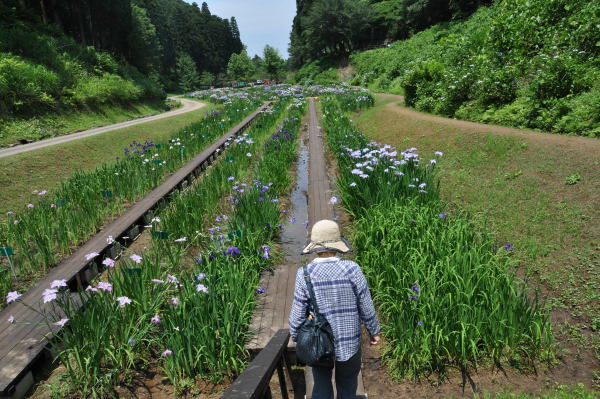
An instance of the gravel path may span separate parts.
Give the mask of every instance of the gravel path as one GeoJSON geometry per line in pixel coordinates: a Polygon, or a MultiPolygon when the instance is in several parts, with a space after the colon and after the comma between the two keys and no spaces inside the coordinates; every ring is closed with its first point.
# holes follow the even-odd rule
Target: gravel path
{"type": "Polygon", "coordinates": [[[83,138],[130,126],[170,117],[197,110],[207,105],[197,101],[181,98],[173,98],[168,99],[179,101],[183,104],[180,108],[164,113],[122,122],[106,126],[95,128],[79,132],[31,143],[3,149],[0,149],[0,158],[2,158],[30,151],[83,138]]]}

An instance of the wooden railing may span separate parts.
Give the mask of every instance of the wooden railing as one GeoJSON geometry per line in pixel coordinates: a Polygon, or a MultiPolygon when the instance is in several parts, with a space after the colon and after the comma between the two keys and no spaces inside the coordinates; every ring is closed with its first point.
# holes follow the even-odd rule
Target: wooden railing
{"type": "Polygon", "coordinates": [[[291,366],[286,353],[287,345],[290,338],[290,334],[288,329],[280,329],[271,339],[265,347],[259,353],[242,373],[224,393],[221,399],[270,399],[272,396],[269,383],[276,369],[277,370],[280,388],[283,399],[289,399],[286,377],[291,381],[291,366]]]}

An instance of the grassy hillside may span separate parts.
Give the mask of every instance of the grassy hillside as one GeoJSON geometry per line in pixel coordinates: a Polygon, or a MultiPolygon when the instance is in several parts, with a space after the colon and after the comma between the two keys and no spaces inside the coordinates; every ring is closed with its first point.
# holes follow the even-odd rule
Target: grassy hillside
{"type": "Polygon", "coordinates": [[[594,137],[600,136],[600,19],[600,3],[593,0],[502,0],[489,7],[482,7],[468,20],[437,25],[415,35],[408,40],[395,42],[391,47],[355,54],[351,59],[357,73],[352,83],[383,91],[405,93],[406,104],[419,110],[462,119],[594,137]]]}
{"type": "Polygon", "coordinates": [[[49,136],[55,130],[60,131],[61,116],[71,120],[74,113],[114,113],[114,107],[130,107],[137,104],[154,102],[153,106],[147,105],[141,108],[152,108],[134,112],[134,116],[156,112],[156,102],[164,98],[164,92],[158,84],[132,67],[119,62],[107,53],[95,51],[93,47],[83,47],[51,27],[16,21],[9,23],[0,21],[0,142],[8,144],[24,139],[36,139],[49,136]]]}

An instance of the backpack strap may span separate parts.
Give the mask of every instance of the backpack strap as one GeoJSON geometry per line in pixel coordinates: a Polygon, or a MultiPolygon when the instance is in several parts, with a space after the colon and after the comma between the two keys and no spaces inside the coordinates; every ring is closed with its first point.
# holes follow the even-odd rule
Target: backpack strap
{"type": "Polygon", "coordinates": [[[315,315],[319,315],[320,313],[316,300],[316,299],[312,283],[307,269],[307,265],[304,265],[303,268],[305,282],[307,286],[311,302],[311,304],[315,312],[315,315]]]}

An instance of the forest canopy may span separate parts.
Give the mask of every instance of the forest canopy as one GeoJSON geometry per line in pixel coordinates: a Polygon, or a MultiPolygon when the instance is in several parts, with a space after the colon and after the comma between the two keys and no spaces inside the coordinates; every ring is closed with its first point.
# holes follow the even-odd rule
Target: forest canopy
{"type": "Polygon", "coordinates": [[[294,19],[290,40],[290,52],[293,66],[299,67],[310,61],[330,58],[337,59],[359,49],[393,40],[405,39],[415,33],[440,22],[463,18],[471,14],[482,4],[490,4],[493,0],[297,0],[297,13],[294,19]]]}
{"type": "Polygon", "coordinates": [[[179,74],[193,70],[203,76],[224,77],[230,56],[243,50],[239,29],[235,18],[227,19],[211,14],[207,4],[187,3],[182,0],[1,0],[0,5],[0,114],[5,116],[30,114],[70,106],[93,106],[108,103],[123,103],[164,97],[164,90],[182,90],[181,84],[189,86],[189,75],[183,79],[179,74]],[[189,62],[182,68],[182,60],[189,62]]]}

